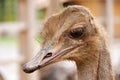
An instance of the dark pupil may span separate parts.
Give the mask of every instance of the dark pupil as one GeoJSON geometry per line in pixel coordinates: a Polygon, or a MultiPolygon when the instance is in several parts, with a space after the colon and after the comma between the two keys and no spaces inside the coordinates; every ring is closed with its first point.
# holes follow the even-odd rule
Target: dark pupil
{"type": "Polygon", "coordinates": [[[72,31],[70,34],[72,38],[80,38],[83,34],[83,30],[74,30],[76,31],[72,31]]]}

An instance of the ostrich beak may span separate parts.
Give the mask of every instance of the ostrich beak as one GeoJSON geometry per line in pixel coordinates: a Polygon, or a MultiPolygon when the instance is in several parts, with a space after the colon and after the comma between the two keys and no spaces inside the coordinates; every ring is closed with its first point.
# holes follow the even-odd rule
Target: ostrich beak
{"type": "Polygon", "coordinates": [[[62,56],[70,52],[79,46],[80,45],[73,45],[75,46],[71,46],[65,49],[61,50],[58,51],[60,52],[54,52],[56,53],[51,52],[50,53],[48,49],[47,49],[42,50],[39,52],[38,53],[31,61],[25,64],[23,68],[24,72],[29,73],[31,73],[38,69],[42,68],[50,64],[60,61],[62,56]]]}

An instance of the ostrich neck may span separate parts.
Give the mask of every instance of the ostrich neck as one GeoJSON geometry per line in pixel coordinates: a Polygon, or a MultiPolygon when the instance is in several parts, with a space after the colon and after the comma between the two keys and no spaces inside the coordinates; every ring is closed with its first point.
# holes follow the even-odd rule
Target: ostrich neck
{"type": "Polygon", "coordinates": [[[77,69],[78,73],[78,80],[114,80],[113,75],[111,63],[109,51],[108,53],[107,49],[103,49],[102,51],[89,56],[89,57],[84,59],[84,60],[80,62],[81,61],[76,61],[77,68],[78,70],[77,69]]]}

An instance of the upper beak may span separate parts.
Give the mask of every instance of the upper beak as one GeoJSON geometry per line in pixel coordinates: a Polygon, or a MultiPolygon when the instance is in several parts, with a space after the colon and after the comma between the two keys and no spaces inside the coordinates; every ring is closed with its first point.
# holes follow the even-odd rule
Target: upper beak
{"type": "Polygon", "coordinates": [[[56,53],[51,52],[50,53],[48,49],[41,50],[30,62],[29,62],[24,65],[23,69],[26,73],[30,73],[35,71],[36,70],[41,68],[45,66],[56,62],[61,60],[61,57],[66,54],[70,52],[74,49],[78,47],[80,45],[73,45],[75,46],[71,46],[65,49],[61,50],[58,51],[60,52],[54,52],[56,53]]]}

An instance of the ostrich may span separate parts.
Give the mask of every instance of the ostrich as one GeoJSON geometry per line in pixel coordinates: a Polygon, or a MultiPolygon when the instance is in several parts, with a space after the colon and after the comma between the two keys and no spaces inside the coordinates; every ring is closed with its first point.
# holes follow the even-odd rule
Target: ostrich
{"type": "Polygon", "coordinates": [[[49,65],[60,61],[67,60],[75,61],[77,67],[78,77],[79,80],[114,80],[114,77],[111,62],[110,56],[106,43],[104,32],[105,32],[102,28],[101,26],[100,26],[96,23],[94,18],[89,10],[84,7],[80,6],[68,6],[63,12],[53,15],[45,22],[44,27],[41,33],[41,35],[44,41],[43,42],[42,48],[40,52],[29,62],[25,64],[23,69],[26,73],[30,73],[49,65]]]}

